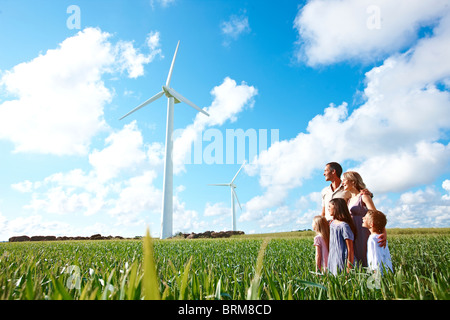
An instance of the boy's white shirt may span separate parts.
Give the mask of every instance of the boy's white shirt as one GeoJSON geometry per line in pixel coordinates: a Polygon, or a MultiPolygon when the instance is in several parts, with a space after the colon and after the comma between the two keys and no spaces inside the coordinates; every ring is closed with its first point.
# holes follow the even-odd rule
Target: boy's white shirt
{"type": "Polygon", "coordinates": [[[383,272],[383,265],[386,270],[389,269],[393,271],[391,258],[389,250],[387,240],[385,249],[378,244],[378,238],[379,234],[372,233],[369,237],[367,245],[367,257],[368,265],[369,269],[374,270],[378,270],[383,272]]]}

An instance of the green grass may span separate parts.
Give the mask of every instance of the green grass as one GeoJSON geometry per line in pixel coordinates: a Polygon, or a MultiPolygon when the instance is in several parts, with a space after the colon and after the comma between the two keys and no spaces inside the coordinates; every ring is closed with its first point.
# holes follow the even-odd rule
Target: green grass
{"type": "Polygon", "coordinates": [[[294,232],[264,235],[246,235],[228,239],[160,240],[147,237],[141,240],[76,241],[51,242],[0,243],[0,300],[52,300],[65,299],[86,300],[187,299],[203,300],[216,299],[274,299],[278,300],[291,299],[299,300],[338,299],[370,300],[377,299],[441,299],[446,300],[450,299],[449,282],[450,229],[388,229],[388,239],[395,272],[378,278],[364,270],[354,270],[350,273],[336,276],[315,274],[313,240],[314,232],[294,232]]]}

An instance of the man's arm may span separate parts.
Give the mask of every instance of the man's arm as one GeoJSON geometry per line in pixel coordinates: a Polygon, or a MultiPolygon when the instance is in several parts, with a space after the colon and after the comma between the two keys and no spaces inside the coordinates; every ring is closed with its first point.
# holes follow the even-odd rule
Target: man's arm
{"type": "Polygon", "coordinates": [[[386,246],[387,236],[386,229],[384,229],[382,235],[381,233],[378,237],[379,240],[378,241],[379,246],[385,248],[386,246]]]}
{"type": "Polygon", "coordinates": [[[370,197],[371,198],[373,198],[373,193],[372,193],[367,189],[362,189],[360,193],[363,195],[366,195],[370,197]]]}

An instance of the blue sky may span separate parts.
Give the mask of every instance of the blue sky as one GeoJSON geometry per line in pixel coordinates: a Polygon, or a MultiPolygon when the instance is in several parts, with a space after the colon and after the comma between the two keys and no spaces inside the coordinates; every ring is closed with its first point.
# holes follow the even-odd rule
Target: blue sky
{"type": "Polygon", "coordinates": [[[248,162],[235,181],[242,210],[237,207],[237,228],[247,233],[279,232],[311,228],[312,217],[321,212],[320,191],[327,185],[322,172],[327,161],[339,161],[345,170],[358,170],[374,196],[375,206],[387,214],[389,227],[450,227],[450,221],[450,95],[450,7],[447,1],[364,1],[360,0],[260,1],[143,0],[139,1],[18,1],[0,0],[0,168],[0,241],[15,235],[119,235],[127,237],[143,235],[148,225],[153,236],[159,236],[160,227],[166,110],[167,99],[163,98],[120,121],[120,117],[161,90],[165,82],[178,40],[180,44],[171,84],[174,89],[211,114],[209,118],[182,103],[175,106],[174,175],[174,232],[195,232],[229,230],[231,226],[229,189],[207,184],[230,182],[244,159],[248,162]],[[240,132],[248,134],[244,148],[231,136],[240,132]],[[257,149],[262,140],[268,147],[257,149]]]}

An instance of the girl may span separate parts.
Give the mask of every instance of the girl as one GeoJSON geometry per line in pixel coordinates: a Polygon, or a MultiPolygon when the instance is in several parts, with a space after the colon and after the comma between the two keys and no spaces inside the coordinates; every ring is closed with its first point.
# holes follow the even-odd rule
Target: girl
{"type": "Polygon", "coordinates": [[[314,245],[316,249],[315,257],[316,265],[316,273],[326,271],[328,262],[329,242],[329,224],[324,216],[318,215],[313,218],[312,228],[317,234],[314,239],[314,245]]]}
{"type": "Polygon", "coordinates": [[[333,219],[330,224],[330,239],[329,246],[328,269],[332,274],[337,275],[338,272],[342,272],[346,268],[348,273],[353,266],[354,260],[353,241],[357,233],[352,217],[351,217],[345,200],[341,198],[334,198],[329,203],[329,211],[333,219]]]}

